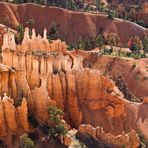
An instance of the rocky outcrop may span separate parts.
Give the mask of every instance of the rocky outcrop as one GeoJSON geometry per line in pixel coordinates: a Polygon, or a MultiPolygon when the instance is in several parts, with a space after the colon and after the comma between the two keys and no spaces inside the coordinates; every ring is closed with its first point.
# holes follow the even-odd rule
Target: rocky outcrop
{"type": "Polygon", "coordinates": [[[30,112],[32,112],[36,117],[37,118],[42,119],[40,120],[46,121],[48,120],[48,116],[47,107],[50,105],[56,105],[56,102],[51,100],[50,99],[48,95],[47,89],[46,85],[47,79],[46,77],[42,77],[41,85],[40,88],[36,88],[30,91],[32,92],[29,92],[29,100],[30,112]]]}
{"type": "Polygon", "coordinates": [[[143,103],[144,103],[148,104],[148,97],[146,97],[143,99],[143,103]]]}
{"type": "Polygon", "coordinates": [[[28,119],[28,114],[27,103],[25,98],[23,98],[23,100],[21,104],[22,105],[17,108],[14,107],[14,100],[10,98],[5,95],[1,100],[0,98],[0,114],[1,118],[0,125],[0,136],[2,137],[7,135],[7,134],[12,132],[13,133],[17,132],[17,130],[21,128],[22,129],[26,131],[29,131],[29,125],[28,121],[27,117],[28,119]]]}
{"type": "Polygon", "coordinates": [[[20,125],[24,130],[29,131],[28,115],[28,111],[27,102],[25,98],[23,98],[21,105],[22,106],[18,106],[17,111],[18,115],[18,119],[20,123],[20,125]]]}
{"type": "Polygon", "coordinates": [[[61,40],[56,40],[51,42],[53,43],[49,43],[47,37],[47,31],[45,28],[43,34],[44,34],[43,39],[39,34],[37,37],[35,30],[36,29],[32,29],[32,35],[30,38],[29,33],[29,28],[25,28],[24,37],[24,38],[21,45],[17,45],[15,42],[15,40],[14,33],[9,31],[8,32],[4,34],[3,41],[2,50],[7,50],[5,49],[13,50],[17,50],[21,52],[25,52],[24,53],[29,50],[34,51],[42,51],[59,52],[63,52],[64,49],[65,51],[66,53],[67,44],[66,46],[65,42],[61,42],[61,40]]]}
{"type": "Polygon", "coordinates": [[[139,138],[138,137],[138,136],[134,130],[133,130],[130,132],[126,134],[125,134],[124,130],[121,134],[122,135],[115,136],[110,133],[105,133],[102,128],[103,127],[99,127],[99,126],[95,128],[90,125],[86,124],[87,125],[80,125],[78,131],[78,132],[83,133],[89,134],[91,136],[96,139],[102,140],[103,141],[109,144],[112,144],[116,146],[117,147],[122,147],[124,146],[128,148],[135,148],[139,146],[140,142],[139,138]]]}
{"type": "Polygon", "coordinates": [[[3,44],[3,42],[4,34],[8,32],[10,33],[10,32],[14,34],[16,34],[18,33],[14,30],[10,28],[5,26],[5,25],[0,24],[0,50],[3,44]]]}

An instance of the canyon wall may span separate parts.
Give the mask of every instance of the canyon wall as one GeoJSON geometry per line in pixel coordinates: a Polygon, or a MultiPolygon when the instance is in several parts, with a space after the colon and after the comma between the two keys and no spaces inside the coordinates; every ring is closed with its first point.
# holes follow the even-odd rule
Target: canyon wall
{"type": "Polygon", "coordinates": [[[143,121],[148,117],[146,109],[148,103],[139,103],[135,104],[125,100],[123,95],[114,84],[114,82],[100,74],[99,70],[93,69],[83,68],[82,64],[83,60],[83,57],[79,55],[71,55],[70,52],[66,51],[66,43],[59,40],[56,40],[49,43],[47,39],[47,32],[45,28],[44,32],[44,36],[36,35],[35,30],[32,30],[33,34],[30,38],[29,34],[29,29],[26,27],[23,41],[21,45],[16,45],[14,41],[14,35],[9,32],[5,34],[2,49],[2,61],[0,65],[0,96],[4,96],[1,102],[0,110],[2,119],[5,118],[0,124],[1,128],[0,137],[10,133],[6,131],[5,124],[9,127],[10,131],[16,130],[19,122],[19,126],[25,130],[29,129],[28,121],[26,117],[30,114],[34,115],[39,121],[48,121],[47,107],[50,105],[56,105],[65,112],[65,120],[73,127],[78,128],[81,123],[88,123],[95,127],[102,126],[105,132],[110,132],[116,135],[121,134],[124,130],[126,133],[136,128],[138,120],[142,118],[143,121]],[[9,107],[7,109],[7,103],[5,103],[6,94],[10,96],[13,100],[7,98],[9,107]],[[11,113],[12,124],[9,125],[10,121],[8,117],[11,113]],[[145,108],[146,113],[142,115],[142,108],[145,108]],[[22,100],[22,98],[27,98],[22,100]]]}
{"type": "Polygon", "coordinates": [[[23,24],[25,26],[29,25],[28,24],[29,20],[34,20],[34,24],[30,25],[31,27],[33,26],[41,35],[43,29],[46,28],[50,30],[52,23],[56,23],[57,28],[58,32],[58,37],[70,44],[72,44],[76,42],[80,37],[84,38],[88,37],[93,38],[100,33],[101,29],[104,33],[108,34],[111,33],[116,33],[119,37],[122,43],[127,43],[130,38],[136,35],[142,38],[143,38],[145,33],[148,30],[131,22],[122,20],[120,19],[109,19],[106,15],[98,14],[85,13],[81,12],[76,12],[65,10],[60,8],[41,6],[33,4],[23,4],[17,5],[5,3],[0,2],[0,10],[1,10],[0,17],[1,18],[0,23],[4,24],[15,29],[19,24],[23,24]]]}
{"type": "MultiPolygon", "coordinates": [[[[148,77],[147,73],[148,67],[148,58],[143,58],[137,59],[126,57],[119,57],[107,55],[99,55],[101,54],[97,51],[99,50],[93,50],[90,52],[80,50],[78,51],[72,51],[71,54],[75,56],[76,55],[80,55],[84,57],[83,64],[84,67],[91,67],[100,71],[100,73],[106,77],[109,77],[115,81],[119,79],[117,78],[121,78],[124,81],[120,82],[120,88],[118,89],[122,88],[122,90],[120,90],[125,92],[125,87],[122,86],[126,85],[128,90],[126,90],[126,94],[127,93],[131,92],[136,98],[137,99],[133,98],[133,101],[137,101],[141,102],[144,98],[148,96],[148,77]],[[133,68],[133,65],[135,65],[135,68],[133,68]]],[[[126,99],[131,100],[132,98],[128,96],[126,99]]]]}

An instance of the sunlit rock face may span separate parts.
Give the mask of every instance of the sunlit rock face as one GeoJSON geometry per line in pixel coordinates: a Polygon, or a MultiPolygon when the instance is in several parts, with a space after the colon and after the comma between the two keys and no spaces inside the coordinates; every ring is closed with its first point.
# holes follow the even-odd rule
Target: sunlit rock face
{"type": "Polygon", "coordinates": [[[2,62],[0,65],[0,96],[4,96],[5,93],[14,99],[4,99],[6,96],[0,101],[0,115],[2,120],[0,122],[0,135],[7,135],[9,132],[5,126],[7,125],[9,129],[15,132],[18,126],[26,131],[29,130],[29,125],[27,117],[29,113],[33,115],[39,120],[46,121],[48,120],[47,106],[52,105],[56,105],[65,112],[65,120],[73,127],[78,128],[81,123],[87,123],[93,125],[94,127],[101,126],[107,132],[109,131],[114,134],[119,134],[123,131],[128,132],[135,128],[139,117],[136,115],[141,104],[138,104],[134,112],[132,110],[132,104],[131,104],[123,99],[123,95],[111,80],[102,76],[98,70],[92,69],[84,69],[82,65],[83,60],[83,56],[73,56],[66,50],[67,46],[65,43],[60,40],[56,40],[49,43],[47,39],[47,32],[45,28],[43,39],[40,35],[36,35],[35,31],[33,28],[31,38],[29,35],[29,28],[25,28],[24,38],[21,45],[16,45],[14,41],[14,36],[10,33],[5,34],[2,49],[2,62]],[[17,104],[18,98],[24,98],[20,106],[16,108],[13,104],[17,104]],[[11,121],[8,117],[7,113],[11,114],[11,121]],[[132,120],[128,119],[132,116],[132,120]],[[16,117],[16,111],[18,115],[16,117]],[[17,121],[19,121],[19,126],[17,121]],[[132,113],[128,112],[132,111],[132,113]]]}

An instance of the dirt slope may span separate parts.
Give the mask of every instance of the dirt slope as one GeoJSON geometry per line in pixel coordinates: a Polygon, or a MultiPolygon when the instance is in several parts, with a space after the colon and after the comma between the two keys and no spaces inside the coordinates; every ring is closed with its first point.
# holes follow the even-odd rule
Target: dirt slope
{"type": "Polygon", "coordinates": [[[143,28],[133,23],[116,19],[112,20],[103,15],[79,12],[74,12],[58,8],[52,7],[45,7],[32,4],[28,4],[16,5],[5,3],[0,3],[0,11],[1,9],[0,18],[0,23],[7,23],[7,25],[12,27],[14,28],[20,23],[21,23],[26,26],[26,22],[30,19],[34,19],[35,21],[35,27],[38,32],[40,34],[45,27],[49,30],[51,24],[55,21],[58,27],[58,30],[60,38],[66,40],[68,43],[76,41],[80,36],[83,37],[89,36],[92,37],[96,36],[100,31],[100,28],[102,28],[104,32],[108,33],[113,32],[118,34],[122,42],[127,42],[131,36],[133,36],[137,35],[141,37],[143,37],[146,30],[146,29],[143,28]]]}

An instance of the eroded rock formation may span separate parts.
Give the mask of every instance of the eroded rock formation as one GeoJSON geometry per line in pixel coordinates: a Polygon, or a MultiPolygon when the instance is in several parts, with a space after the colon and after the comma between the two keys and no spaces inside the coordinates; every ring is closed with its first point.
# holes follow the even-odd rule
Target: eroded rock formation
{"type": "Polygon", "coordinates": [[[21,128],[25,130],[26,131],[30,130],[29,129],[29,125],[27,117],[28,117],[28,113],[27,102],[25,98],[24,97],[21,104],[22,105],[17,108],[14,107],[14,100],[9,97],[6,96],[6,93],[3,98],[0,98],[0,115],[1,119],[0,124],[0,136],[5,136],[9,133],[13,132],[14,133],[19,129],[21,128]]]}
{"type": "MultiPolygon", "coordinates": [[[[0,121],[1,137],[9,133],[6,129],[4,122],[6,122],[9,128],[14,132],[19,126],[25,130],[29,129],[27,114],[30,113],[34,115],[38,120],[47,121],[48,117],[47,110],[48,105],[55,105],[55,104],[65,112],[65,120],[73,127],[78,128],[81,123],[88,123],[95,127],[102,126],[105,131],[116,135],[122,133],[122,131],[129,132],[136,127],[137,122],[141,115],[138,111],[142,104],[138,103],[136,107],[132,103],[125,101],[122,94],[111,80],[102,76],[98,70],[92,69],[84,69],[82,65],[83,57],[81,56],[73,56],[68,52],[66,50],[66,44],[60,40],[52,41],[52,43],[48,43],[46,35],[46,31],[45,29],[43,39],[40,35],[36,36],[35,30],[32,30],[33,34],[30,38],[28,28],[26,28],[23,41],[21,45],[16,45],[14,42],[14,36],[9,33],[4,35],[4,43],[2,47],[2,62],[0,66],[0,95],[3,96],[5,92],[10,95],[13,100],[7,99],[2,100],[0,106],[0,115],[3,120],[0,121]],[[21,106],[16,109],[13,107],[13,103],[16,104],[19,99],[24,97],[27,98],[27,104],[23,98],[21,106]],[[8,113],[11,114],[11,122],[8,117],[8,113]],[[16,111],[18,115],[16,118],[16,111]],[[6,119],[3,118],[5,115],[6,119]]],[[[148,118],[146,114],[143,119],[148,118]]]]}
{"type": "Polygon", "coordinates": [[[140,142],[139,138],[135,131],[133,130],[130,132],[126,134],[124,133],[126,132],[122,132],[120,135],[116,136],[115,136],[110,133],[105,133],[102,128],[103,127],[99,127],[99,126],[95,128],[88,124],[84,125],[80,125],[78,131],[78,132],[83,133],[89,134],[91,136],[96,139],[102,140],[107,143],[110,144],[112,144],[116,146],[117,147],[122,147],[124,146],[128,148],[135,148],[139,146],[140,142]]]}

